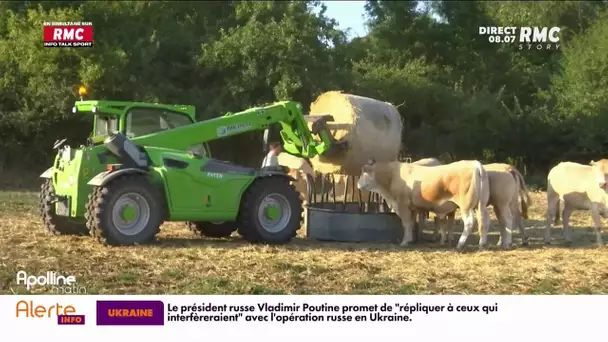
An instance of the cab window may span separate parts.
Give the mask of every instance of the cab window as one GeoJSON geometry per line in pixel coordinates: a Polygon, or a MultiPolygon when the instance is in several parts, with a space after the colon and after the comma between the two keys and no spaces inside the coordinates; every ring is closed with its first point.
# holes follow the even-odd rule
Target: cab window
{"type": "Polygon", "coordinates": [[[187,115],[160,109],[150,108],[132,108],[126,116],[126,135],[131,138],[145,135],[190,124],[193,122],[187,115]]]}
{"type": "Polygon", "coordinates": [[[94,136],[102,136],[109,135],[117,131],[118,131],[118,126],[116,118],[112,116],[99,115],[95,115],[95,129],[94,136]]]}

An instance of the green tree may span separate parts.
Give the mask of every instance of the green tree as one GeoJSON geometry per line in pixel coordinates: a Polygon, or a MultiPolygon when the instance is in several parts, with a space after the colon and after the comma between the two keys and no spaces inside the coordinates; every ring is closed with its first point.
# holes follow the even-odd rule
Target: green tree
{"type": "Polygon", "coordinates": [[[337,86],[336,82],[341,68],[334,57],[334,50],[345,43],[345,34],[335,29],[335,23],[324,17],[322,13],[315,15],[311,9],[319,4],[313,2],[290,1],[277,3],[265,2],[242,2],[237,5],[236,10],[239,25],[223,31],[219,39],[203,44],[201,57],[199,61],[208,91],[208,97],[215,99],[206,105],[210,115],[230,110],[238,110],[248,106],[279,100],[293,99],[308,104],[320,93],[337,86]]]}

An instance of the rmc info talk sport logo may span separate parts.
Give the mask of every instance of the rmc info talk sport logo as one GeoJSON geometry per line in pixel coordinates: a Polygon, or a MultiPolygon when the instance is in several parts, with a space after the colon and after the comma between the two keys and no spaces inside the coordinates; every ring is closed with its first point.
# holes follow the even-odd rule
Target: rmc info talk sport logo
{"type": "Polygon", "coordinates": [[[559,50],[560,46],[559,27],[487,27],[483,26],[479,28],[479,35],[486,36],[489,43],[498,44],[518,44],[518,50],[559,50]]]}
{"type": "Polygon", "coordinates": [[[61,275],[53,271],[48,271],[43,275],[28,275],[26,271],[20,270],[16,276],[17,286],[24,285],[29,292],[36,288],[43,287],[50,288],[51,292],[58,294],[86,294],[87,292],[85,287],[77,285],[76,277],[72,275],[67,276],[61,275]]]}
{"type": "Polygon", "coordinates": [[[93,27],[91,22],[44,22],[43,31],[43,47],[70,47],[74,48],[81,47],[93,47],[93,27]]]}

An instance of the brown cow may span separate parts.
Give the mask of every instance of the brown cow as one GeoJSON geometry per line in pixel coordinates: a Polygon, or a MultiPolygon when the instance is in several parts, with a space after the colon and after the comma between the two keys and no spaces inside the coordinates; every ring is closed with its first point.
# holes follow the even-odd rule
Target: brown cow
{"type": "Polygon", "coordinates": [[[597,246],[603,246],[602,231],[602,224],[600,216],[607,217],[608,189],[607,185],[608,159],[602,159],[596,162],[592,161],[589,166],[572,162],[562,162],[550,170],[548,175],[547,198],[548,203],[547,214],[547,222],[544,239],[545,243],[551,243],[551,226],[554,219],[556,225],[559,220],[559,203],[563,200],[563,232],[565,240],[569,245],[572,241],[571,230],[569,223],[570,216],[574,210],[590,210],[594,222],[597,246]]]}
{"type": "MultiPolygon", "coordinates": [[[[512,242],[512,233],[513,227],[518,227],[522,238],[522,245],[528,245],[528,239],[525,232],[524,218],[527,219],[527,210],[531,203],[531,199],[528,193],[523,176],[516,168],[511,165],[502,163],[485,164],[484,167],[488,175],[490,186],[490,198],[487,204],[492,206],[501,226],[501,236],[498,242],[503,248],[508,248],[512,242]]],[[[453,219],[448,222],[445,229],[441,229],[441,237],[442,245],[446,240],[451,242],[453,225],[453,219]]]]}
{"type": "MultiPolygon", "coordinates": [[[[413,214],[418,216],[417,217],[415,236],[415,242],[418,242],[419,238],[423,236],[423,232],[426,225],[427,220],[429,217],[429,211],[421,211],[413,214]]],[[[435,166],[442,165],[438,159],[434,158],[424,158],[417,161],[410,163],[414,165],[429,166],[435,166]]],[[[440,225],[440,220],[439,216],[435,215],[434,222],[434,229],[433,234],[435,237],[438,233],[440,225]]],[[[455,213],[451,214],[452,221],[455,213]]]]}
{"type": "Polygon", "coordinates": [[[412,214],[412,210],[418,211],[422,210],[434,212],[441,215],[451,213],[460,207],[465,227],[457,245],[458,251],[463,249],[472,230],[475,222],[475,211],[477,207],[480,233],[479,247],[483,248],[487,243],[487,230],[489,223],[487,208],[489,197],[489,182],[487,174],[480,161],[457,161],[451,164],[429,167],[396,162],[384,163],[370,162],[362,168],[362,173],[359,179],[358,188],[364,190],[371,191],[379,194],[389,202],[401,219],[404,231],[404,235],[401,245],[408,245],[412,240],[413,236],[414,218],[412,214]]]}
{"type": "Polygon", "coordinates": [[[524,219],[528,219],[528,209],[531,204],[531,198],[528,192],[523,175],[514,166],[503,163],[484,164],[490,180],[490,202],[501,225],[501,237],[498,243],[500,244],[504,237],[502,233],[505,228],[509,230],[517,227],[520,233],[523,245],[528,245],[529,241],[526,235],[524,219]],[[503,207],[508,207],[509,211],[506,216],[510,214],[512,223],[510,225],[505,215],[507,210],[503,207]],[[511,198],[506,197],[510,192],[511,198]]]}

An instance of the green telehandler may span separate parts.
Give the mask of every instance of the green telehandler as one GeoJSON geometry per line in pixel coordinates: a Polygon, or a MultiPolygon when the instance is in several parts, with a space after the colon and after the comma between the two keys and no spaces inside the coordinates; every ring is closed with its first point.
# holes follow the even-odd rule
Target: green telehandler
{"type": "Polygon", "coordinates": [[[277,124],[281,126],[280,135],[286,152],[303,158],[338,153],[347,146],[344,142],[334,141],[325,124],[334,119],[329,115],[304,116],[300,103],[285,101],[236,113],[230,113],[210,120],[195,122],[195,106],[131,102],[83,100],[82,96],[85,90],[81,88],[81,100],[76,102],[72,112],[93,115],[93,130],[85,145],[75,148],[67,145],[65,139],[57,141],[52,148],[57,151],[53,165],[41,175],[40,212],[46,229],[54,234],[87,233],[108,245],[132,245],[153,241],[164,221],[183,221],[192,230],[203,236],[226,237],[237,231],[246,240],[253,243],[281,244],[289,242],[296,234],[301,225],[302,204],[299,195],[293,187],[287,168],[279,166],[255,169],[212,158],[207,142],[251,131],[263,131],[266,146],[270,125],[277,124]]]}

